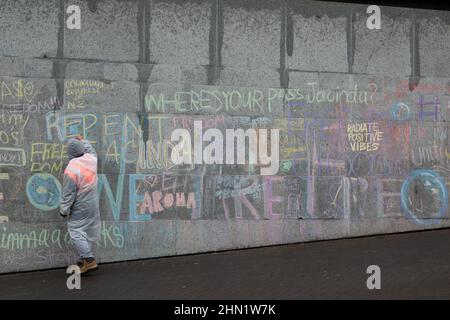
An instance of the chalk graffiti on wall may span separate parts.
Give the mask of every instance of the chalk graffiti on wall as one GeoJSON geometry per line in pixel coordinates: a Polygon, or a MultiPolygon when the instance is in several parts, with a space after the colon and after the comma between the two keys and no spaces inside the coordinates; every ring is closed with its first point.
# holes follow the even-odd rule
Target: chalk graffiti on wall
{"type": "Polygon", "coordinates": [[[163,93],[157,95],[149,94],[145,97],[145,106],[147,112],[180,113],[202,112],[215,113],[220,112],[226,114],[241,111],[254,112],[260,114],[270,114],[274,112],[274,106],[284,101],[303,101],[310,104],[332,103],[357,104],[366,105],[373,104],[372,92],[368,90],[361,90],[357,84],[352,90],[321,90],[317,82],[312,82],[307,84],[308,88],[304,90],[298,89],[281,89],[269,88],[265,90],[255,89],[245,90],[201,90],[181,91],[169,96],[163,93]]]}
{"type": "Polygon", "coordinates": [[[43,93],[42,91],[47,91],[40,85],[36,85],[34,81],[21,79],[10,79],[6,80],[0,80],[0,114],[13,114],[15,115],[20,114],[24,115],[37,114],[42,114],[50,111],[61,110],[63,106],[62,98],[61,100],[58,96],[42,97],[43,93]]]}
{"type": "MultiPolygon", "coordinates": [[[[25,267],[31,258],[43,266],[67,262],[76,258],[68,248],[70,241],[66,231],[43,228],[14,230],[15,222],[52,223],[60,219],[57,213],[61,196],[61,175],[68,160],[65,148],[66,140],[80,134],[92,142],[99,155],[99,189],[102,220],[119,225],[123,222],[146,222],[151,226],[171,221],[206,220],[222,221],[297,220],[357,221],[361,219],[397,219],[404,216],[413,224],[430,226],[441,224],[448,216],[448,191],[450,168],[450,155],[447,126],[441,121],[445,116],[445,97],[432,95],[395,98],[395,93],[382,94],[374,84],[367,89],[358,86],[351,90],[322,90],[318,84],[310,84],[308,89],[239,89],[195,90],[173,94],[155,93],[145,95],[145,112],[101,112],[92,102],[113,92],[113,85],[86,82],[65,90],[65,104],[60,111],[55,107],[60,101],[42,97],[34,88],[33,95],[19,98],[5,93],[0,111],[0,168],[9,173],[9,180],[3,180],[0,192],[0,221],[7,229],[0,230],[0,257],[5,265],[25,267]],[[227,132],[234,133],[232,147],[228,148],[227,132]],[[264,176],[262,169],[271,167],[278,169],[264,176]],[[12,208],[23,200],[25,206],[16,212],[12,208]],[[182,163],[172,157],[174,150],[179,152],[182,163]],[[260,161],[260,155],[271,157],[273,161],[260,161]],[[379,104],[378,94],[384,95],[385,104],[379,104]],[[171,139],[177,129],[182,139],[171,139]],[[273,130],[279,131],[277,138],[270,135],[273,130]],[[251,147],[252,136],[257,143],[251,147]]],[[[119,250],[135,240],[125,229],[115,226],[103,226],[100,247],[119,250]]]]}
{"type": "MultiPolygon", "coordinates": [[[[71,243],[71,239],[67,230],[59,229],[43,229],[33,230],[26,232],[17,232],[8,230],[5,226],[0,228],[0,249],[4,249],[10,251],[16,250],[47,249],[56,248],[61,249],[71,243]]],[[[123,230],[118,226],[112,224],[108,225],[104,222],[102,222],[100,240],[96,242],[97,246],[106,247],[123,248],[125,240],[123,230]]]]}
{"type": "MultiPolygon", "coordinates": [[[[45,266],[54,265],[55,263],[68,264],[77,259],[77,255],[73,250],[73,246],[67,229],[55,228],[31,228],[24,231],[18,231],[10,229],[6,226],[0,227],[0,258],[3,265],[22,266],[28,265],[31,258],[34,264],[45,266]]],[[[121,250],[126,244],[127,233],[118,225],[110,224],[103,222],[101,228],[101,238],[94,245],[98,248],[114,249],[121,250]]]]}
{"type": "Polygon", "coordinates": [[[25,152],[23,149],[17,148],[0,148],[0,167],[10,166],[15,167],[22,167],[26,165],[26,157],[25,152]]]}
{"type": "MultiPolygon", "coordinates": [[[[450,86],[442,84],[436,83],[423,83],[421,82],[414,85],[414,93],[422,95],[433,95],[431,94],[441,95],[450,94],[450,86]]],[[[395,95],[396,99],[401,99],[407,97],[411,92],[411,88],[410,81],[405,80],[401,80],[396,84],[395,95]]]]}
{"type": "Polygon", "coordinates": [[[448,206],[448,192],[444,180],[439,174],[432,170],[424,169],[420,169],[412,172],[405,180],[402,185],[401,192],[401,206],[407,217],[418,223],[427,225],[439,223],[440,219],[444,217],[447,212],[448,206]]]}
{"type": "MultiPolygon", "coordinates": [[[[374,83],[367,89],[356,86],[351,90],[322,90],[318,83],[309,83],[306,89],[246,89],[194,90],[167,95],[163,93],[149,94],[145,97],[146,113],[92,112],[69,112],[86,106],[74,102],[62,112],[53,110],[45,115],[46,141],[28,141],[25,148],[25,130],[32,122],[28,113],[1,113],[0,134],[0,161],[6,167],[23,168],[32,174],[26,186],[26,195],[31,205],[43,211],[52,211],[58,207],[61,188],[58,180],[68,160],[64,144],[70,138],[80,134],[90,140],[97,149],[100,163],[99,188],[106,209],[102,217],[115,221],[142,221],[158,219],[338,219],[355,216],[368,216],[367,207],[361,203],[371,200],[371,192],[381,192],[382,196],[375,199],[382,216],[397,214],[401,208],[400,185],[395,188],[392,198],[387,187],[389,179],[403,181],[410,171],[409,160],[416,167],[432,167],[439,164],[446,171],[449,158],[446,143],[447,131],[440,127],[429,128],[426,122],[440,120],[442,99],[418,97],[413,105],[409,99],[394,101],[395,93],[386,94],[389,103],[384,112],[375,112],[378,87],[374,83]],[[245,162],[226,163],[226,130],[241,128],[244,134],[254,130],[258,138],[263,130],[279,129],[279,169],[275,176],[261,177],[261,163],[248,161],[251,154],[237,152],[237,157],[244,156],[245,162]],[[171,156],[179,141],[172,141],[171,134],[178,129],[183,130],[193,143],[188,154],[194,155],[196,147],[195,125],[202,122],[203,134],[211,130],[222,135],[224,145],[222,161],[177,163],[171,156]],[[164,187],[169,178],[177,182],[170,188],[164,187]],[[440,142],[429,146],[427,141],[440,142]],[[279,109],[284,103],[286,110],[279,109]]],[[[65,83],[65,96],[71,99],[107,94],[115,89],[114,85],[96,81],[79,82],[68,79],[65,83]]],[[[24,82],[23,93],[15,95],[4,88],[3,99],[20,99],[29,104],[36,98],[37,90],[24,82]]],[[[202,140],[202,151],[207,150],[207,142],[216,143],[214,138],[209,141],[202,140]]],[[[416,202],[408,202],[411,213],[418,207],[416,202]]],[[[221,150],[212,148],[211,154],[216,159],[221,150]]]]}
{"type": "Polygon", "coordinates": [[[437,97],[430,101],[425,100],[424,96],[420,96],[418,103],[419,107],[419,119],[420,121],[424,121],[427,117],[431,117],[435,121],[441,120],[441,108],[440,99],[437,97]],[[427,111],[427,109],[431,109],[433,111],[427,111]]]}
{"type": "Polygon", "coordinates": [[[401,217],[403,213],[401,207],[401,196],[400,192],[404,179],[396,178],[382,178],[377,181],[377,211],[378,213],[377,217],[385,216],[386,217],[401,217]]]}
{"type": "Polygon", "coordinates": [[[409,120],[411,116],[411,112],[409,106],[405,103],[401,102],[397,102],[391,107],[392,120],[400,121],[404,121],[409,120]]]}
{"type": "Polygon", "coordinates": [[[27,183],[26,188],[26,193],[29,201],[37,208],[44,211],[48,211],[53,210],[59,207],[61,198],[61,192],[62,188],[60,183],[53,175],[42,173],[31,176],[27,183]]]}
{"type": "Polygon", "coordinates": [[[31,146],[30,160],[31,164],[31,172],[49,173],[57,175],[62,173],[64,169],[63,166],[64,162],[68,159],[65,148],[65,145],[60,143],[59,144],[53,143],[33,143],[31,146]]]}
{"type": "Polygon", "coordinates": [[[0,113],[0,145],[6,145],[15,147],[23,144],[24,140],[24,131],[29,121],[30,117],[28,114],[12,114],[0,113]]]}
{"type": "Polygon", "coordinates": [[[130,190],[130,220],[139,221],[162,218],[165,219],[177,217],[180,218],[181,214],[180,209],[183,208],[189,214],[188,219],[195,215],[196,207],[195,192],[189,192],[187,193],[178,186],[182,185],[186,186],[190,184],[186,177],[167,175],[138,175],[132,174],[129,182],[130,190]]]}
{"type": "Polygon", "coordinates": [[[106,83],[102,81],[94,80],[65,80],[64,85],[65,90],[64,90],[66,101],[66,105],[68,110],[82,109],[86,109],[86,97],[98,95],[105,91],[112,91],[114,88],[114,82],[106,83]]]}
{"type": "Polygon", "coordinates": [[[359,152],[363,151],[370,152],[379,150],[380,144],[383,139],[383,133],[380,129],[378,123],[357,123],[353,124],[347,124],[347,133],[352,152],[359,152]]]}
{"type": "Polygon", "coordinates": [[[16,80],[11,80],[7,81],[3,80],[0,80],[0,101],[2,102],[8,99],[11,100],[30,102],[32,102],[34,98],[38,93],[33,82],[31,81],[19,79],[14,79],[16,80]]]}
{"type": "MultiPolygon", "coordinates": [[[[4,195],[3,190],[6,190],[5,186],[4,188],[4,183],[1,181],[5,181],[9,180],[9,174],[7,173],[0,173],[0,184],[2,187],[0,191],[0,209],[3,209],[2,208],[2,203],[4,199],[4,195]]],[[[9,220],[8,216],[4,215],[3,210],[1,210],[0,213],[0,223],[8,222],[9,220]]]]}

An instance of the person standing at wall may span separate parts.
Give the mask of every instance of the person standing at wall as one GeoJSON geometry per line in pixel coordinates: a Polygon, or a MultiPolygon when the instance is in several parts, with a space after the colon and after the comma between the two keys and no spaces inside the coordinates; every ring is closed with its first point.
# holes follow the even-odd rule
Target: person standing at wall
{"type": "Polygon", "coordinates": [[[100,240],[101,226],[97,185],[97,155],[95,150],[89,142],[79,136],[71,139],[67,143],[67,153],[69,157],[69,163],[64,172],[63,185],[63,193],[60,208],[60,215],[68,219],[68,230],[72,241],[79,257],[78,264],[82,275],[92,270],[96,270],[98,266],[92,250],[92,242],[100,240]]]}

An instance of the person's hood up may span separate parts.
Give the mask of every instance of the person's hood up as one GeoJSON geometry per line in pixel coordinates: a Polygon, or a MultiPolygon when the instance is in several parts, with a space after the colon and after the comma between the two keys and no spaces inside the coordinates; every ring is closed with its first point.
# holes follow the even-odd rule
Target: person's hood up
{"type": "Polygon", "coordinates": [[[84,146],[82,142],[76,139],[71,138],[67,143],[67,152],[69,159],[70,160],[83,156],[85,152],[84,146]]]}

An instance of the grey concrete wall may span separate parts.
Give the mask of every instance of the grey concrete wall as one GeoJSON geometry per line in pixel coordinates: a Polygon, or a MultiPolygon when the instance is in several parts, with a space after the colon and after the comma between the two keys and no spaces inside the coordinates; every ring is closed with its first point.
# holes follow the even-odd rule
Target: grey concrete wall
{"type": "Polygon", "coordinates": [[[99,154],[99,187],[103,223],[102,238],[94,247],[101,262],[114,261],[366,235],[381,234],[450,226],[448,204],[449,171],[448,124],[450,105],[450,14],[446,12],[382,7],[382,30],[366,29],[366,5],[306,1],[170,0],[87,1],[77,0],[1,0],[0,9],[0,222],[0,273],[67,266],[76,259],[64,222],[58,213],[62,176],[67,160],[63,142],[79,133],[93,142],[99,154]],[[224,132],[228,128],[264,128],[280,130],[280,168],[275,176],[261,176],[259,165],[172,165],[168,151],[170,135],[177,127],[192,130],[195,119],[224,132]],[[379,138],[377,150],[352,149],[351,138],[361,124],[369,124],[379,138]],[[70,30],[65,27],[66,9],[71,3],[81,6],[82,30],[70,30]],[[169,201],[178,195],[187,201],[175,206],[169,201]],[[162,206],[149,206],[149,198],[162,206]],[[153,198],[160,191],[164,201],[153,198]]]}

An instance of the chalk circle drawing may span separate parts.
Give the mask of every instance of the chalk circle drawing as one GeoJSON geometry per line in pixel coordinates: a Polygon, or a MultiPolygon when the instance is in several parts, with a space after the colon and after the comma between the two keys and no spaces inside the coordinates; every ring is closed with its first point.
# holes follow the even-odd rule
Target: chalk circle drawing
{"type": "Polygon", "coordinates": [[[392,116],[392,120],[400,121],[404,121],[409,119],[410,117],[410,109],[408,105],[402,102],[397,102],[399,103],[394,104],[391,109],[392,116]]]}
{"type": "Polygon", "coordinates": [[[39,173],[30,177],[28,181],[26,186],[26,190],[27,196],[32,205],[38,209],[45,211],[53,210],[59,207],[60,203],[61,196],[61,192],[62,188],[60,183],[53,175],[44,173],[39,173]]]}
{"type": "Polygon", "coordinates": [[[282,163],[281,168],[282,172],[289,173],[292,168],[293,165],[291,160],[284,160],[282,163]]]}
{"type": "Polygon", "coordinates": [[[419,224],[424,225],[438,224],[447,212],[448,206],[448,192],[443,178],[439,174],[432,170],[426,169],[419,169],[412,172],[404,181],[401,188],[401,206],[402,210],[408,219],[410,219],[419,224]],[[424,210],[420,209],[411,197],[411,186],[414,186],[414,192],[418,194],[422,194],[427,197],[427,201],[419,200],[421,208],[423,203],[434,205],[438,202],[440,206],[437,212],[430,212],[430,216],[438,214],[438,218],[420,218],[419,215],[424,213],[424,210]]]}

